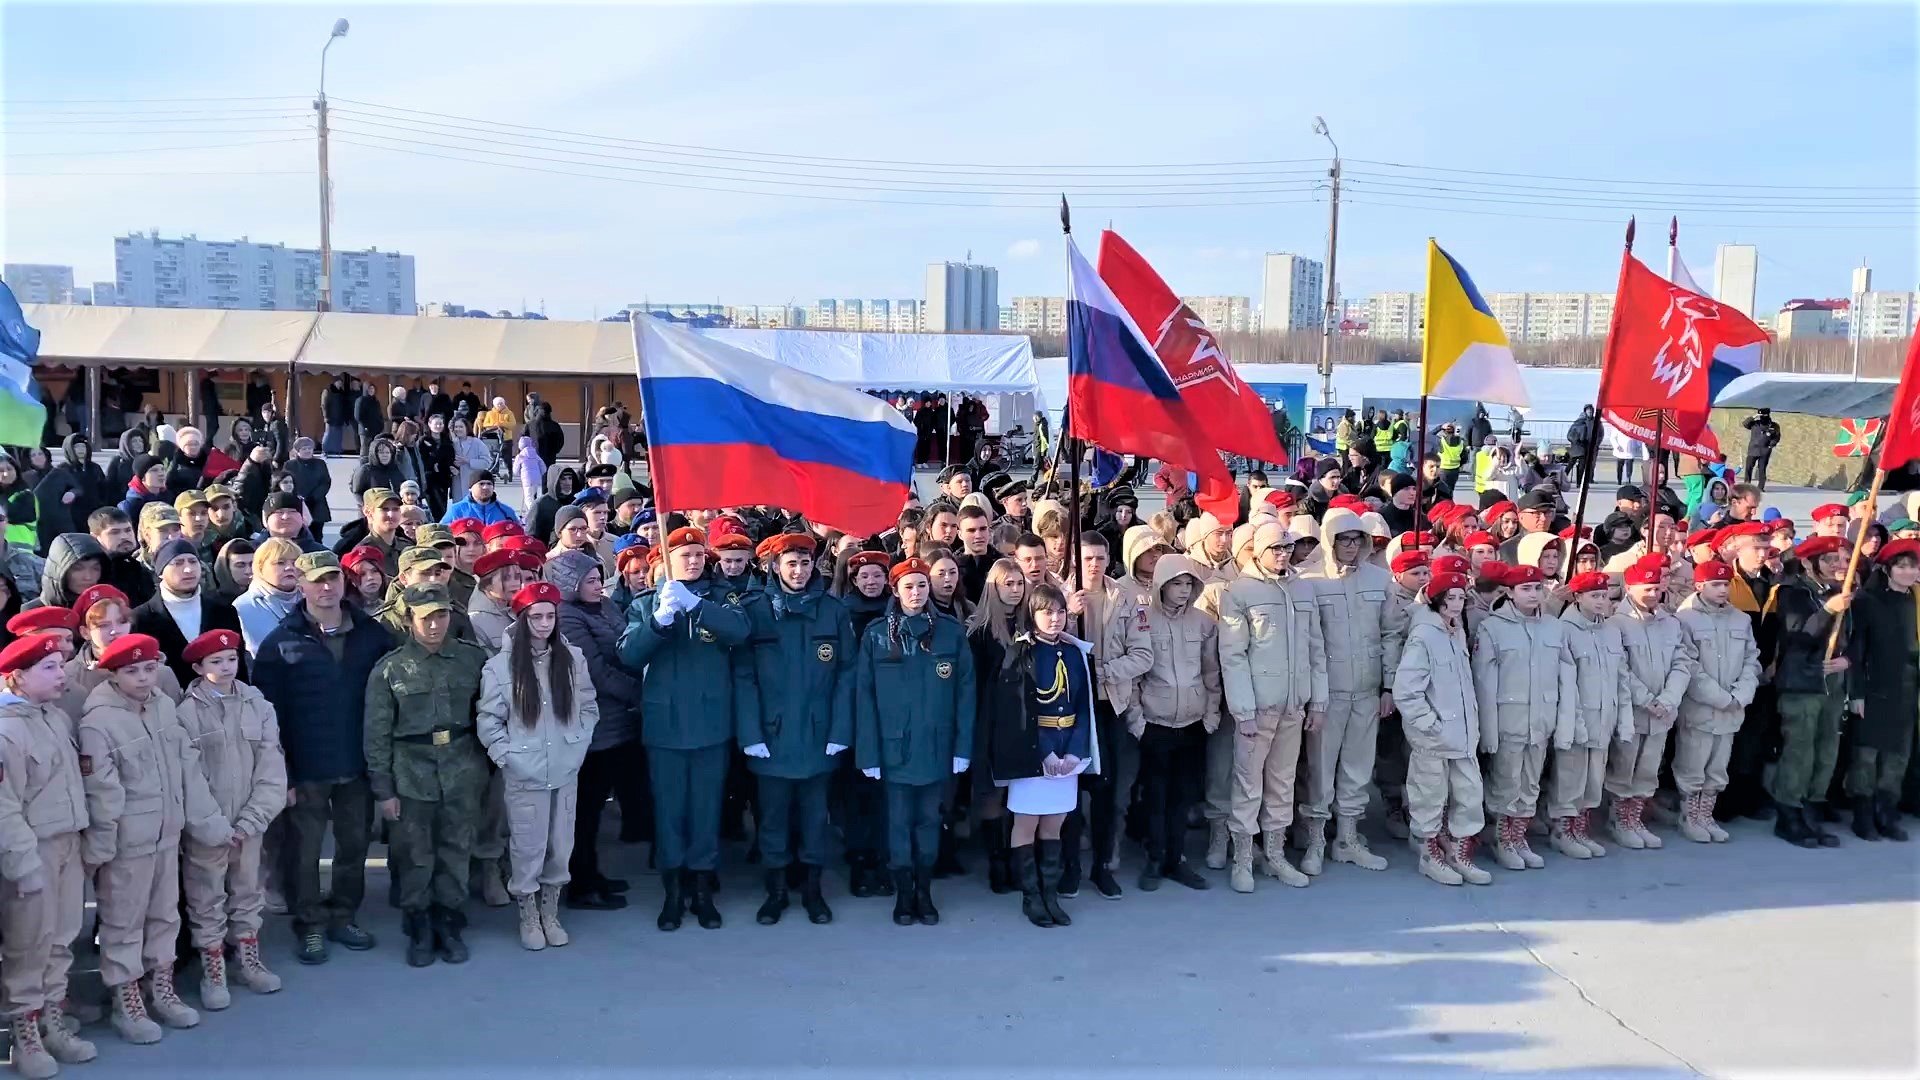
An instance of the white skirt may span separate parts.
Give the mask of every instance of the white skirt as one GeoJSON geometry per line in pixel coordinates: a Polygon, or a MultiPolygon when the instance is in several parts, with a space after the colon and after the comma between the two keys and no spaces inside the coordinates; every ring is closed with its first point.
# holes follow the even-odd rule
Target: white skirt
{"type": "Polygon", "coordinates": [[[1007,809],[1013,813],[1031,815],[1065,814],[1077,807],[1079,787],[1077,775],[1055,777],[1034,777],[1011,780],[1007,786],[1007,809]]]}

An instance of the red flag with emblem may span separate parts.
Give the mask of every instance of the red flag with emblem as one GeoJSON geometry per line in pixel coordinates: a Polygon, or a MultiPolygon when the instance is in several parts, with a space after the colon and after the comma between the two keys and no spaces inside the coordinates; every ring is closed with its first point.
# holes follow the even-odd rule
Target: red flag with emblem
{"type": "Polygon", "coordinates": [[[1899,384],[1894,395],[1877,462],[1878,468],[1891,472],[1920,458],[1920,327],[1916,327],[1905,359],[1899,384]]]}
{"type": "Polygon", "coordinates": [[[1607,420],[1631,437],[1650,444],[1658,437],[1664,448],[1712,461],[1720,457],[1717,441],[1707,426],[1710,403],[1709,370],[1717,351],[1735,350],[1766,342],[1767,334],[1738,310],[1677,285],[1657,275],[1627,252],[1623,261],[1603,359],[1598,403],[1607,420]]]}

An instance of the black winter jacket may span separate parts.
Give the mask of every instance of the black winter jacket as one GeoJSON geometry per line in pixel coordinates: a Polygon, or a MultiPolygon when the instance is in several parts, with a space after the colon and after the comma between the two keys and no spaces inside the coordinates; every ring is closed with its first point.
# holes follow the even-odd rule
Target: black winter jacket
{"type": "Polygon", "coordinates": [[[290,783],[357,778],[365,773],[364,723],[366,685],[373,667],[396,644],[387,630],[366,613],[350,611],[351,627],[346,633],[342,661],[336,661],[302,600],[279,626],[267,636],[255,658],[252,684],[275,706],[290,783]]]}

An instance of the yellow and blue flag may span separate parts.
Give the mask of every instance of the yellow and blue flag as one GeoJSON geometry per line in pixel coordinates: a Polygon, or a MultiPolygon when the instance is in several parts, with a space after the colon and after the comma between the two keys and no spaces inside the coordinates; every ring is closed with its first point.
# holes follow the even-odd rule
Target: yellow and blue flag
{"type": "Polygon", "coordinates": [[[1461,400],[1477,400],[1526,408],[1531,402],[1506,334],[1466,270],[1429,238],[1426,308],[1422,366],[1422,395],[1461,400]]]}
{"type": "Polygon", "coordinates": [[[41,334],[25,322],[23,310],[9,287],[0,281],[0,445],[38,446],[41,442],[46,416],[33,375],[41,334]]]}

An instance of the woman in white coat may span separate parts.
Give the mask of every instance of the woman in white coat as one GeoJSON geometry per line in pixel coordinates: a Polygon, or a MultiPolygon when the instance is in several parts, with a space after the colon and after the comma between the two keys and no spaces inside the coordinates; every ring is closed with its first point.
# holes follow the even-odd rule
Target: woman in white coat
{"type": "Polygon", "coordinates": [[[521,944],[530,951],[567,944],[568,937],[558,920],[560,894],[569,879],[569,862],[574,841],[578,775],[599,716],[593,684],[582,653],[557,635],[560,590],[549,582],[534,582],[523,587],[510,602],[516,618],[506,632],[507,643],[484,667],[477,730],[489,756],[502,770],[510,831],[508,891],[519,905],[521,944]]]}

